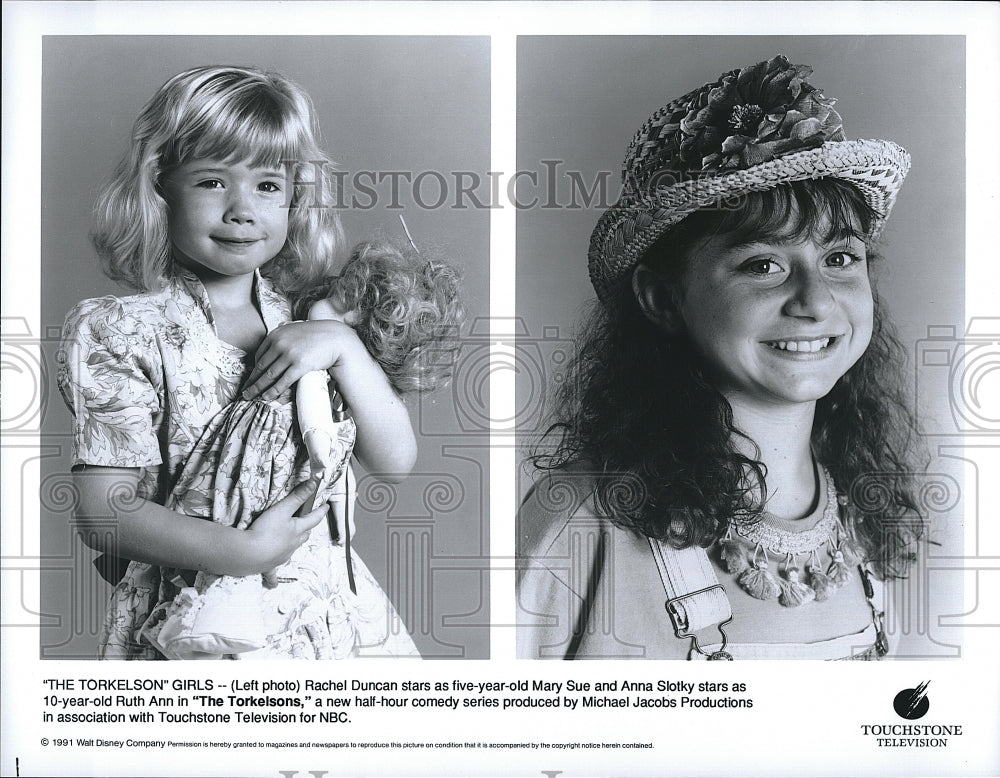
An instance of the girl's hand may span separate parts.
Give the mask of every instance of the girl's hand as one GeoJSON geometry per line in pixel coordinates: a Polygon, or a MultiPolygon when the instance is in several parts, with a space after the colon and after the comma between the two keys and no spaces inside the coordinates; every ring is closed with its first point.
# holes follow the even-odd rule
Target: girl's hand
{"type": "Polygon", "coordinates": [[[355,453],[368,470],[389,481],[398,481],[410,472],[416,459],[416,444],[408,412],[392,388],[382,369],[350,326],[337,320],[321,319],[287,324],[270,333],[257,352],[257,362],[249,378],[244,398],[261,397],[266,400],[274,399],[305,374],[314,370],[327,369],[345,400],[357,427],[355,453]]]}
{"type": "Polygon", "coordinates": [[[259,397],[267,401],[276,398],[306,373],[315,370],[326,370],[334,366],[348,355],[359,351],[367,353],[354,331],[346,324],[333,320],[320,320],[288,323],[269,333],[255,354],[255,364],[243,393],[244,398],[249,400],[259,397]]]}
{"type": "Polygon", "coordinates": [[[297,487],[285,498],[260,515],[248,530],[240,530],[200,518],[184,515],[139,497],[140,470],[136,468],[118,468],[91,466],[74,469],[73,481],[80,498],[75,511],[78,533],[85,544],[95,550],[158,566],[204,571],[220,575],[246,576],[267,571],[287,560],[308,536],[309,531],[324,518],[326,507],[300,517],[294,515],[317,488],[316,481],[307,481],[297,487]],[[112,532],[108,526],[109,518],[112,522],[112,532]]]}
{"type": "Polygon", "coordinates": [[[262,513],[243,534],[247,543],[247,563],[253,568],[253,572],[264,572],[265,582],[273,582],[273,569],[288,561],[296,550],[308,539],[310,531],[326,516],[326,504],[319,506],[316,510],[301,516],[296,515],[300,508],[314,496],[318,483],[314,477],[298,485],[290,494],[262,513]]]}

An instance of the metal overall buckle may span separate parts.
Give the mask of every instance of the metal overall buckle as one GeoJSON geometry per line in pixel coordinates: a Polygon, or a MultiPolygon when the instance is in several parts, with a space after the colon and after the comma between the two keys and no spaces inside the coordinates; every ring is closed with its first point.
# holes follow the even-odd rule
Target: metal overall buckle
{"type": "Polygon", "coordinates": [[[698,642],[697,636],[678,623],[679,619],[677,613],[672,606],[680,600],[693,597],[716,589],[725,590],[721,584],[717,584],[695,591],[666,600],[665,607],[674,627],[675,635],[681,639],[688,638],[691,642],[691,648],[711,661],[733,661],[734,657],[725,650],[729,640],[724,628],[734,619],[732,615],[727,619],[716,626],[723,640],[720,647],[717,651],[710,652],[703,649],[698,642]]]}
{"type": "Polygon", "coordinates": [[[875,649],[879,658],[885,657],[889,650],[889,645],[885,630],[884,612],[877,609],[873,601],[874,595],[874,586],[872,582],[870,572],[863,563],[858,568],[862,581],[865,595],[872,613],[873,623],[876,629],[876,638],[875,649]]]}

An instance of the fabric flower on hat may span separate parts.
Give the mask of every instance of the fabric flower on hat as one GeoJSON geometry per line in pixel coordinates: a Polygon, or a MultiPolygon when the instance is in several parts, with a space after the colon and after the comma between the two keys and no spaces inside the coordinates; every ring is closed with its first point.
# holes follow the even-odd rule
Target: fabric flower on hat
{"type": "Polygon", "coordinates": [[[687,167],[706,171],[744,169],[796,151],[818,147],[828,140],[843,140],[842,119],[833,107],[835,100],[826,98],[804,80],[813,70],[807,66],[790,64],[784,56],[778,55],[771,60],[728,72],[717,82],[692,93],[687,114],[679,122],[679,158],[687,167]]]}

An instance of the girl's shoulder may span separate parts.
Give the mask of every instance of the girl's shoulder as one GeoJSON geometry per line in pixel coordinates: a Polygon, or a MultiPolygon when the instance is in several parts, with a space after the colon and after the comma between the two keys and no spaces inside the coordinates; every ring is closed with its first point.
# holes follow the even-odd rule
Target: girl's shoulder
{"type": "Polygon", "coordinates": [[[159,299],[164,295],[164,290],[154,292],[141,292],[131,295],[122,296],[110,295],[84,299],[73,306],[69,315],[91,316],[122,311],[137,314],[147,309],[156,307],[159,299]]]}
{"type": "Polygon", "coordinates": [[[584,465],[574,465],[548,472],[531,487],[520,506],[518,514],[518,539],[519,553],[526,556],[544,555],[551,546],[574,524],[586,523],[611,524],[596,511],[593,500],[594,480],[592,472],[584,465]]]}
{"type": "Polygon", "coordinates": [[[109,346],[117,343],[119,351],[126,346],[150,338],[165,327],[183,328],[189,318],[166,289],[155,292],[144,292],[126,296],[105,296],[85,299],[76,304],[66,315],[62,333],[64,342],[81,341],[99,342],[109,346]]]}

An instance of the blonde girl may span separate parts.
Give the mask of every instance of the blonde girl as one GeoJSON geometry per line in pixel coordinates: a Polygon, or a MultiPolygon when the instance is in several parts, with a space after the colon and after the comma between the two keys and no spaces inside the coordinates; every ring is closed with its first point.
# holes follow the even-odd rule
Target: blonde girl
{"type": "Polygon", "coordinates": [[[270,573],[279,584],[265,593],[266,642],[260,650],[235,656],[330,658],[371,654],[411,655],[416,652],[384,594],[355,556],[356,595],[348,586],[350,569],[342,548],[333,545],[324,507],[297,515],[316,490],[316,482],[295,485],[308,469],[291,403],[290,383],[310,369],[326,369],[351,410],[350,447],[369,470],[399,476],[412,468],[416,446],[406,410],[383,371],[350,325],[334,320],[289,324],[293,315],[284,291],[307,288],[335,275],[343,240],[336,212],[316,199],[328,186],[327,159],[318,146],[311,102],[301,88],[282,76],[252,68],[208,66],[182,72],[164,84],[142,110],[134,126],[129,152],[98,202],[94,242],[109,276],[138,290],[136,295],[85,300],[66,316],[60,387],[74,417],[74,477],[80,494],[77,515],[80,536],[88,546],[129,562],[118,570],[99,649],[101,658],[163,659],[142,634],[156,605],[172,602],[200,571],[233,577],[270,573]],[[284,354],[281,371],[269,367],[251,378],[257,353],[284,354]],[[109,515],[115,520],[113,533],[104,531],[109,515]]]}

